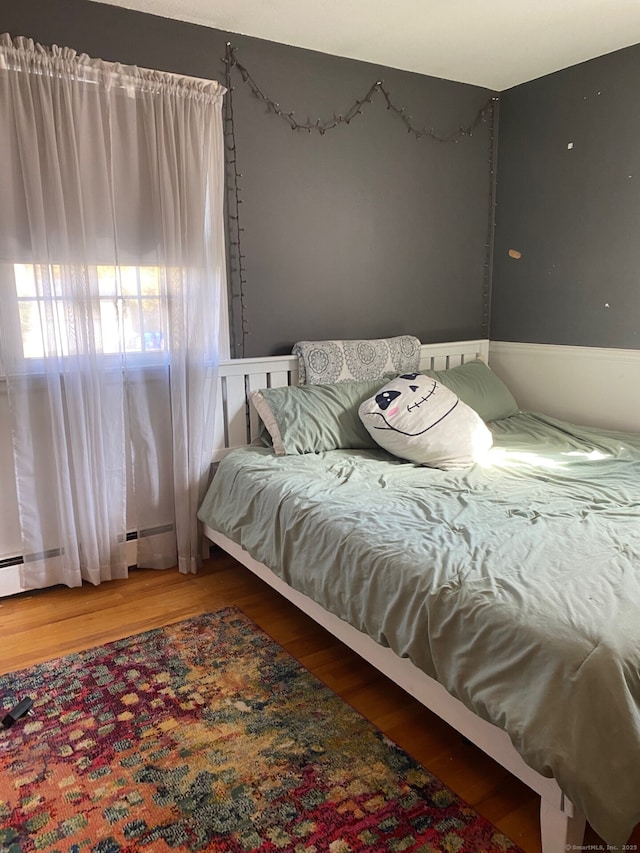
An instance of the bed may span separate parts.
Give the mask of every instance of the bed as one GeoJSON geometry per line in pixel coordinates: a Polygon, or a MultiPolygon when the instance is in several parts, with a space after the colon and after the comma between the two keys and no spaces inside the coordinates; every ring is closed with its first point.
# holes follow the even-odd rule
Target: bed
{"type": "MultiPolygon", "coordinates": [[[[541,836],[544,853],[554,853],[582,843],[586,815],[595,830],[612,845],[624,844],[640,815],[640,435],[590,429],[510,407],[508,389],[498,389],[484,415],[492,434],[493,446],[481,464],[447,470],[414,465],[355,438],[345,442],[356,447],[331,447],[340,441],[297,429],[300,416],[286,424],[284,456],[260,442],[262,420],[247,398],[259,389],[295,389],[298,382],[298,358],[229,361],[221,367],[215,461],[219,466],[198,514],[209,537],[475,743],[541,795],[541,836]]],[[[467,377],[478,359],[487,360],[486,340],[420,347],[419,368],[440,378],[467,377]]],[[[299,391],[274,392],[270,398],[285,400],[299,391]]]]}

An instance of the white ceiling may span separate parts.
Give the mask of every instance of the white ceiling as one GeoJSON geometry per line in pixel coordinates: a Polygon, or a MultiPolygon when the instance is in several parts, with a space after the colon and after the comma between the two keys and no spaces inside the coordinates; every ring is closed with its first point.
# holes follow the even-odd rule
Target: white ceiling
{"type": "Polygon", "coordinates": [[[501,90],[586,60],[640,42],[640,0],[218,0],[97,0],[170,18],[401,69],[501,90]]]}

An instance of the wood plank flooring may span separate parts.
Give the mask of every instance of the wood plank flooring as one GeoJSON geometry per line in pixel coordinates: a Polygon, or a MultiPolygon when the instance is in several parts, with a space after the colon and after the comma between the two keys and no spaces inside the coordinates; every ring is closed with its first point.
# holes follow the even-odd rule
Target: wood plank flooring
{"type": "MultiPolygon", "coordinates": [[[[132,569],[128,580],[70,589],[59,587],[0,599],[0,673],[7,673],[37,663],[230,605],[237,605],[242,611],[330,687],[529,853],[539,853],[539,800],[529,789],[352,652],[222,551],[215,551],[197,576],[180,575],[176,570],[159,571],[132,569]]],[[[597,844],[600,840],[589,830],[584,844],[597,844]]],[[[631,840],[640,851],[640,833],[637,829],[631,840]]]]}

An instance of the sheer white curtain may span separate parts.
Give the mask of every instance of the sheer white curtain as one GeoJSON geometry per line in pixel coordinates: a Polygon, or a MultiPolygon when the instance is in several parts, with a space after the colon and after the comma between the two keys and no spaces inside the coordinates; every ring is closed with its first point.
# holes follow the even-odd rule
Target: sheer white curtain
{"type": "Polygon", "coordinates": [[[62,48],[45,48],[25,39],[2,35],[0,47],[0,363],[9,394],[14,460],[24,561],[21,580],[25,588],[106,580],[127,575],[126,540],[137,541],[137,565],[160,568],[178,565],[182,572],[194,572],[200,560],[196,511],[208,478],[221,321],[225,308],[222,99],[225,90],[218,84],[108,63],[62,48]]]}

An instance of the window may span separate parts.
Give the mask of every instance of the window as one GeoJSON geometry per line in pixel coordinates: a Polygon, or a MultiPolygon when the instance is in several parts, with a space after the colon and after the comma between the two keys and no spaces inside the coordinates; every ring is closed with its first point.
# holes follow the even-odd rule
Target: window
{"type": "MultiPolygon", "coordinates": [[[[126,353],[145,353],[165,351],[166,307],[162,285],[162,270],[157,267],[114,266],[98,265],[90,269],[89,293],[95,294],[93,310],[93,328],[87,331],[95,336],[97,351],[105,354],[126,353]]],[[[74,288],[74,282],[62,284],[62,271],[60,267],[25,264],[15,264],[13,268],[18,309],[22,354],[25,359],[43,359],[49,354],[48,341],[55,342],[54,351],[65,356],[77,352],[76,337],[84,330],[76,325],[76,318],[70,293],[74,288]]],[[[76,276],[86,271],[74,268],[70,274],[76,276]]],[[[88,291],[86,284],[78,282],[84,294],[88,291]]]]}

